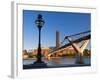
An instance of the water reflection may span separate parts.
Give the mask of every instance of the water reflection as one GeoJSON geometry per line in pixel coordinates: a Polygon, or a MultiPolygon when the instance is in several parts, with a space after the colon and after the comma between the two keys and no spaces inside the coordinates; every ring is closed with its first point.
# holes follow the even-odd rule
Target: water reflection
{"type": "MultiPolygon", "coordinates": [[[[47,63],[47,66],[58,66],[65,65],[69,65],[73,64],[73,65],[77,63],[75,63],[76,59],[77,58],[74,58],[70,57],[72,58],[68,57],[55,57],[57,58],[53,57],[52,58],[48,60],[47,58],[43,58],[42,60],[46,63],[47,63]]],[[[32,64],[37,60],[33,59],[26,59],[28,60],[23,60],[23,65],[27,65],[32,64]]],[[[84,64],[90,64],[91,63],[91,59],[88,57],[84,57],[83,60],[84,60],[84,64]]]]}

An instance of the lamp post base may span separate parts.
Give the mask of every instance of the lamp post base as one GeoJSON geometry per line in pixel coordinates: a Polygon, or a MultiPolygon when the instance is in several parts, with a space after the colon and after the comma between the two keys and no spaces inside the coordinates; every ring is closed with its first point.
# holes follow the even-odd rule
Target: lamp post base
{"type": "Polygon", "coordinates": [[[34,66],[39,67],[47,67],[47,64],[42,61],[36,61],[35,63],[34,61],[34,66]]]}

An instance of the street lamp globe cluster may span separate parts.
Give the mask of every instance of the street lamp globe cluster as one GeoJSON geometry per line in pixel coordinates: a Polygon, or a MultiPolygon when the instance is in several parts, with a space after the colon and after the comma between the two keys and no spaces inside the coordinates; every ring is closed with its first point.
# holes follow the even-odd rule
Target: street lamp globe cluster
{"type": "Polygon", "coordinates": [[[36,20],[35,21],[36,26],[40,29],[42,28],[45,22],[43,19],[41,14],[38,14],[38,16],[36,20]]]}
{"type": "Polygon", "coordinates": [[[39,37],[38,48],[37,59],[35,63],[33,64],[40,63],[44,63],[42,60],[41,47],[41,29],[43,26],[45,22],[43,19],[41,14],[38,14],[37,19],[35,21],[36,26],[38,27],[39,33],[39,37]]]}

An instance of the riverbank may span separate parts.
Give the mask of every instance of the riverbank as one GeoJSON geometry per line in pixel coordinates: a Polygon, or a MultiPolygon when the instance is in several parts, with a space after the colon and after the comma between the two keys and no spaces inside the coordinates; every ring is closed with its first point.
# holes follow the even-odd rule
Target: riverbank
{"type": "Polygon", "coordinates": [[[31,65],[23,65],[23,69],[37,69],[50,68],[62,68],[67,67],[65,68],[70,67],[80,67],[91,66],[91,64],[73,64],[65,65],[53,66],[41,65],[29,64],[31,65]]]}

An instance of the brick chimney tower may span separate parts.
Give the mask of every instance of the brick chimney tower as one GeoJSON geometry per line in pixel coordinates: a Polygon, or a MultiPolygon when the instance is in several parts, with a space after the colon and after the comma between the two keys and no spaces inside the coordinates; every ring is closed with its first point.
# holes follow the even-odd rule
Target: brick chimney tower
{"type": "Polygon", "coordinates": [[[60,46],[60,35],[59,31],[56,31],[56,48],[59,48],[60,46]]]}

